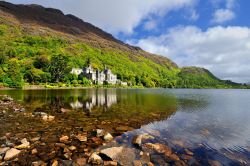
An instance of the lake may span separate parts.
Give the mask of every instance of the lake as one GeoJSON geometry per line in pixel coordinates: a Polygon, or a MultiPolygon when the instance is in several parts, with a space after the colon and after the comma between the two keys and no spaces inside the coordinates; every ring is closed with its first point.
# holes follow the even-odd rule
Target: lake
{"type": "MultiPolygon", "coordinates": [[[[185,159],[187,165],[212,165],[215,163],[225,165],[250,165],[250,90],[204,90],[182,89],[72,89],[74,90],[66,89],[64,90],[4,90],[0,91],[0,95],[9,95],[25,107],[25,113],[13,113],[1,114],[0,120],[0,136],[11,133],[16,137],[24,137],[31,138],[40,135],[42,142],[48,144],[47,148],[38,147],[45,152],[49,152],[52,148],[52,144],[56,143],[61,135],[68,135],[81,132],[85,132],[89,135],[90,132],[98,128],[104,129],[110,132],[114,136],[120,138],[126,135],[128,139],[140,133],[148,133],[155,136],[154,142],[160,143],[166,145],[174,150],[178,154],[182,154],[183,149],[189,149],[193,153],[191,159],[185,159]],[[34,114],[42,112],[56,117],[53,122],[45,122],[34,114]],[[157,130],[158,135],[154,135],[157,130]]],[[[87,149],[90,151],[101,146],[103,142],[97,143],[93,140],[83,145],[75,144],[79,149],[77,154],[73,154],[72,158],[76,158],[87,149]]],[[[33,160],[42,159],[48,161],[52,158],[43,154],[33,160]]],[[[21,162],[25,163],[30,156],[25,154],[21,162]]],[[[131,147],[131,143],[119,142],[120,145],[131,147]]]]}

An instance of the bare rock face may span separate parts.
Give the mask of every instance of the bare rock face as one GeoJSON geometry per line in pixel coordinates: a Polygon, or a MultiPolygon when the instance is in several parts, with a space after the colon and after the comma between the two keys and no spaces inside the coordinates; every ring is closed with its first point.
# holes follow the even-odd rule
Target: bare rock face
{"type": "Polygon", "coordinates": [[[6,161],[13,159],[18,156],[21,152],[21,151],[14,148],[12,148],[6,152],[4,159],[6,161]]]}

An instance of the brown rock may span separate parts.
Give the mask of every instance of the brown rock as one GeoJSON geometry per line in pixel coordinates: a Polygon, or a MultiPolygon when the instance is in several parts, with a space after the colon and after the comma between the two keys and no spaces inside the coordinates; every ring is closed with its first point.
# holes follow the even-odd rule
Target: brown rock
{"type": "Polygon", "coordinates": [[[74,146],[70,146],[68,149],[71,151],[75,151],[77,148],[74,146]]]}
{"type": "Polygon", "coordinates": [[[84,142],[88,141],[87,140],[87,136],[85,135],[78,134],[76,137],[79,141],[84,142]]]}
{"type": "Polygon", "coordinates": [[[105,141],[110,141],[114,138],[113,137],[110,133],[106,133],[103,138],[104,138],[105,141]]]}
{"type": "Polygon", "coordinates": [[[106,166],[117,166],[119,164],[115,161],[104,161],[103,165],[106,166]]]}
{"type": "Polygon", "coordinates": [[[11,148],[7,147],[3,147],[5,148],[0,148],[0,155],[4,154],[11,148]]]}
{"type": "Polygon", "coordinates": [[[120,154],[121,152],[122,154],[123,148],[124,147],[113,147],[105,149],[104,149],[100,151],[100,154],[104,155],[108,157],[113,160],[116,160],[116,156],[120,154]]]}
{"type": "Polygon", "coordinates": [[[32,148],[31,154],[34,155],[38,153],[37,149],[35,147],[33,150],[32,148]]]}
{"type": "Polygon", "coordinates": [[[57,160],[54,160],[54,161],[51,166],[58,166],[58,164],[59,164],[57,160]]]}
{"type": "Polygon", "coordinates": [[[54,146],[64,148],[67,146],[63,143],[55,143],[54,146]]]}
{"type": "Polygon", "coordinates": [[[117,132],[118,131],[120,131],[124,132],[133,130],[133,128],[128,126],[118,126],[120,127],[116,127],[117,132]]]}
{"type": "Polygon", "coordinates": [[[101,157],[95,153],[92,153],[88,160],[88,163],[93,164],[99,165],[103,163],[103,161],[101,157]]]}
{"type": "Polygon", "coordinates": [[[12,148],[6,152],[4,159],[6,161],[10,160],[18,156],[21,152],[21,151],[14,148],[12,148]]]}
{"type": "Polygon", "coordinates": [[[208,162],[210,165],[211,166],[222,166],[222,165],[219,161],[213,160],[208,160],[208,162]]]}
{"type": "Polygon", "coordinates": [[[133,162],[133,166],[142,166],[143,165],[141,161],[139,160],[134,160],[133,162]]]}
{"type": "Polygon", "coordinates": [[[67,136],[63,136],[60,138],[60,142],[65,143],[67,143],[69,141],[69,137],[67,136]]]}
{"type": "Polygon", "coordinates": [[[88,161],[84,158],[78,158],[76,161],[77,165],[80,166],[85,166],[87,162],[88,161]]]}
{"type": "Polygon", "coordinates": [[[184,150],[187,155],[193,156],[193,152],[189,151],[191,150],[186,149],[184,150]]]}

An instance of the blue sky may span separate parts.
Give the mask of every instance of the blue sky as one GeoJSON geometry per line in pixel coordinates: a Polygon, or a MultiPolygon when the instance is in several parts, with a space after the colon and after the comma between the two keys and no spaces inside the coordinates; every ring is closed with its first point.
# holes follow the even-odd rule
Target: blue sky
{"type": "Polygon", "coordinates": [[[58,8],[64,12],[76,15],[85,21],[89,22],[105,30],[124,42],[138,46],[149,52],[165,56],[173,60],[180,66],[198,66],[206,68],[210,70],[217,76],[222,79],[227,79],[239,82],[250,82],[250,16],[250,1],[246,0],[165,0],[74,0],[74,2],[67,0],[7,0],[12,3],[39,4],[48,7],[58,8]]]}

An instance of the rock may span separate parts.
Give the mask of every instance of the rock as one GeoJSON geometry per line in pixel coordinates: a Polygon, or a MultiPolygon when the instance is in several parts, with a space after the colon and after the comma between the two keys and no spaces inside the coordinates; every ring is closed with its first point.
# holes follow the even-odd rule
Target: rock
{"type": "Polygon", "coordinates": [[[211,166],[222,166],[222,165],[219,161],[213,160],[208,160],[208,162],[210,165],[211,166]]]}
{"type": "Polygon", "coordinates": [[[59,140],[61,141],[59,142],[66,143],[69,141],[69,137],[67,136],[62,136],[59,140]]]}
{"type": "Polygon", "coordinates": [[[71,112],[71,110],[63,108],[61,108],[61,112],[64,113],[71,112]]]}
{"type": "Polygon", "coordinates": [[[118,153],[122,153],[123,149],[123,147],[113,147],[105,149],[104,149],[100,151],[100,155],[104,155],[109,158],[113,160],[116,160],[116,156],[120,154],[118,153]]]}
{"type": "Polygon", "coordinates": [[[96,135],[97,137],[101,137],[104,136],[105,132],[105,131],[101,129],[97,129],[96,131],[96,135]]]}
{"type": "Polygon", "coordinates": [[[132,144],[136,146],[141,146],[142,141],[142,137],[143,137],[141,133],[140,135],[138,135],[134,136],[132,140],[132,144]]]}
{"type": "Polygon", "coordinates": [[[43,117],[42,115],[42,119],[47,122],[50,122],[54,120],[55,118],[55,116],[48,115],[44,115],[43,117]]]}
{"type": "Polygon", "coordinates": [[[71,160],[72,153],[65,153],[64,156],[65,158],[71,160]]]}
{"type": "Polygon", "coordinates": [[[189,151],[191,150],[185,149],[184,152],[188,155],[193,156],[193,152],[189,151]]]}
{"type": "Polygon", "coordinates": [[[106,133],[103,138],[104,138],[105,141],[110,141],[114,138],[113,137],[110,133],[106,133]]]}
{"type": "Polygon", "coordinates": [[[103,165],[106,166],[117,166],[119,164],[115,161],[104,161],[103,165]]]}
{"type": "Polygon", "coordinates": [[[12,100],[14,99],[9,96],[4,96],[2,99],[2,101],[7,102],[9,102],[14,101],[12,100]]]}
{"type": "Polygon", "coordinates": [[[76,161],[77,165],[80,166],[85,166],[87,162],[88,161],[84,158],[78,158],[76,161]]]}
{"type": "Polygon", "coordinates": [[[45,162],[41,161],[34,161],[33,163],[32,161],[32,166],[47,166],[47,164],[45,162]]]}
{"type": "Polygon", "coordinates": [[[35,147],[33,150],[32,148],[31,154],[34,155],[38,153],[37,149],[35,147]]]}
{"type": "Polygon", "coordinates": [[[133,162],[133,166],[143,166],[142,162],[139,160],[134,160],[133,162]]]}
{"type": "Polygon", "coordinates": [[[36,137],[34,138],[33,138],[29,141],[34,142],[38,141],[42,138],[40,137],[36,137]]]}
{"type": "Polygon", "coordinates": [[[66,147],[65,147],[63,152],[66,153],[70,153],[71,151],[66,147]]]}
{"type": "Polygon", "coordinates": [[[103,163],[103,161],[101,157],[95,153],[92,153],[88,160],[88,163],[93,164],[99,165],[103,163]]]}
{"type": "Polygon", "coordinates": [[[55,143],[54,146],[64,148],[67,146],[63,143],[55,143]]]}
{"type": "Polygon", "coordinates": [[[133,130],[133,128],[128,126],[120,126],[115,128],[117,129],[115,130],[119,131],[124,132],[133,130]]]}
{"type": "Polygon", "coordinates": [[[170,155],[167,154],[167,156],[166,153],[164,154],[172,161],[179,161],[181,159],[177,156],[179,155],[177,155],[174,153],[173,153],[170,155]]]}
{"type": "Polygon", "coordinates": [[[3,147],[5,148],[0,148],[0,155],[4,154],[11,148],[7,147],[3,147]]]}
{"type": "Polygon", "coordinates": [[[78,134],[76,137],[79,141],[84,142],[88,141],[87,140],[87,136],[85,135],[78,134]]]}
{"type": "Polygon", "coordinates": [[[151,162],[149,162],[145,165],[149,166],[153,166],[155,165],[151,162]]]}
{"type": "Polygon", "coordinates": [[[26,138],[22,139],[21,142],[22,144],[14,147],[17,149],[25,149],[30,148],[30,143],[28,142],[26,138]]]}
{"type": "Polygon", "coordinates": [[[18,156],[21,152],[21,151],[14,148],[12,148],[6,152],[4,159],[6,161],[10,160],[18,156]]]}
{"type": "Polygon", "coordinates": [[[184,147],[184,142],[181,140],[174,140],[170,142],[176,146],[183,147],[184,147]]]}
{"type": "Polygon", "coordinates": [[[58,161],[56,159],[52,164],[51,166],[58,166],[58,161]]]}
{"type": "Polygon", "coordinates": [[[71,151],[75,151],[77,148],[74,146],[70,146],[68,149],[71,151]]]}
{"type": "Polygon", "coordinates": [[[150,162],[150,157],[149,153],[143,152],[141,153],[140,154],[140,159],[143,164],[145,164],[149,162],[150,162]]]}

